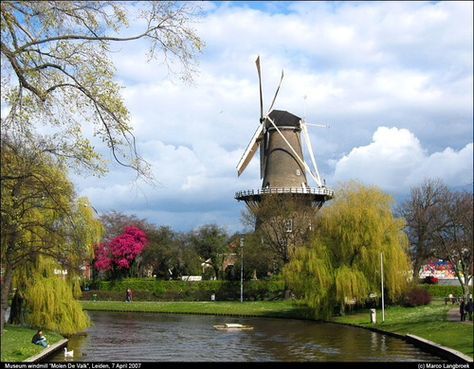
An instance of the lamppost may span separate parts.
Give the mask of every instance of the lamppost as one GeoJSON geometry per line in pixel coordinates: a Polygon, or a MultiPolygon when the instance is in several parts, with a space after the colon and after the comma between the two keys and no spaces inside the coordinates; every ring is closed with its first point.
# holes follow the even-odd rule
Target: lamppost
{"type": "Polygon", "coordinates": [[[382,322],[384,322],[384,289],[383,272],[383,253],[380,254],[381,270],[381,288],[382,306],[382,322]]]}
{"type": "Polygon", "coordinates": [[[241,237],[240,239],[241,257],[241,292],[240,301],[243,302],[243,251],[244,241],[244,237],[241,237]]]}

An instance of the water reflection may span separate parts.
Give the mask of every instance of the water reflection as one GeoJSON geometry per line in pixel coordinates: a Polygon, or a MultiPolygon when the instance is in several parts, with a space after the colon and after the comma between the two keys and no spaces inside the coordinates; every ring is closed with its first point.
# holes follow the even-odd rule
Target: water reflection
{"type": "MultiPolygon", "coordinates": [[[[73,337],[69,342],[68,349],[74,351],[74,361],[265,361],[363,361],[439,361],[439,358],[423,352],[412,345],[401,340],[358,328],[327,323],[293,320],[258,318],[237,318],[196,315],[176,315],[136,313],[89,312],[94,325],[88,330],[88,336],[73,337]],[[218,331],[213,328],[213,324],[221,324],[226,322],[235,322],[254,326],[254,331],[218,331]]],[[[58,352],[50,361],[65,361],[64,352],[58,352]]]]}

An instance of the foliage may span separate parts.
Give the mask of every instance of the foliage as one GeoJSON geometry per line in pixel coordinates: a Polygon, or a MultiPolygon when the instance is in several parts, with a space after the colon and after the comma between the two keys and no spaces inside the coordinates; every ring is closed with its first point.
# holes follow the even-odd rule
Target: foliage
{"type": "Polygon", "coordinates": [[[398,214],[406,219],[406,231],[409,241],[409,250],[413,266],[413,277],[417,280],[419,271],[422,265],[434,256],[434,235],[436,230],[439,226],[437,219],[442,201],[448,191],[447,187],[438,180],[430,179],[426,179],[422,185],[410,189],[410,197],[399,206],[397,210],[398,214]]]}
{"type": "Polygon", "coordinates": [[[149,245],[142,254],[142,268],[151,270],[152,275],[156,275],[157,279],[178,279],[184,275],[200,275],[201,271],[199,256],[190,243],[187,235],[180,234],[175,232],[168,227],[151,227],[146,231],[150,242],[149,245]]]}
{"type": "Polygon", "coordinates": [[[430,256],[436,257],[450,262],[466,296],[468,286],[472,277],[474,260],[473,255],[473,197],[472,193],[452,191],[439,180],[426,180],[422,185],[411,189],[411,196],[401,207],[400,212],[407,220],[407,231],[411,245],[411,252],[414,263],[414,270],[415,276],[418,271],[420,264],[430,256]]]}
{"type": "Polygon", "coordinates": [[[152,304],[145,302],[138,302],[130,304],[118,301],[82,301],[83,309],[94,311],[123,311],[142,312],[199,314],[226,316],[251,316],[277,318],[300,319],[305,319],[309,317],[307,308],[293,301],[254,301],[241,303],[240,301],[230,301],[174,302],[156,302],[152,304]]]}
{"type": "Polygon", "coordinates": [[[233,238],[236,245],[234,249],[236,256],[236,260],[234,265],[234,269],[236,274],[236,279],[240,280],[241,260],[241,253],[243,253],[244,275],[244,279],[247,280],[251,279],[255,276],[259,279],[267,279],[276,273],[281,270],[282,264],[279,260],[278,256],[262,241],[261,236],[258,232],[255,232],[244,235],[244,245],[242,250],[240,247],[240,239],[241,235],[237,235],[233,238]]]}
{"type": "MultiPolygon", "coordinates": [[[[163,300],[208,301],[211,294],[215,294],[217,300],[236,300],[240,299],[240,282],[235,282],[219,280],[205,281],[166,281],[151,279],[141,279],[131,278],[113,282],[103,281],[98,284],[98,290],[92,290],[87,292],[83,292],[83,299],[92,300],[95,293],[99,299],[110,300],[124,300],[125,292],[128,288],[132,289],[135,301],[140,300],[163,300]]],[[[284,290],[284,281],[267,281],[253,280],[244,282],[244,299],[248,301],[251,300],[273,300],[282,298],[284,290]]]]}
{"type": "Polygon", "coordinates": [[[4,1],[1,6],[2,104],[10,108],[8,114],[2,121],[2,129],[9,129],[24,137],[35,135],[37,122],[50,126],[52,133],[44,138],[52,147],[51,152],[59,158],[69,161],[76,168],[85,167],[100,174],[106,167],[84,133],[83,124],[89,124],[90,131],[106,143],[118,163],[133,168],[141,175],[149,175],[147,164],[137,153],[128,111],[120,94],[121,87],[114,79],[115,70],[110,55],[113,44],[145,39],[150,42],[149,59],[161,56],[167,65],[181,65],[183,78],[190,79],[193,73],[195,56],[204,45],[189,24],[198,16],[194,4],[163,1],[128,3],[109,1],[30,1],[4,1]],[[145,25],[138,34],[123,36],[123,28],[128,26],[129,22],[145,25]],[[130,13],[137,15],[137,19],[127,19],[130,13]]]}
{"type": "Polygon", "coordinates": [[[122,271],[126,271],[130,269],[132,265],[148,244],[148,240],[146,234],[140,229],[133,226],[125,228],[125,229],[123,234],[113,239],[109,242],[100,244],[97,249],[95,266],[98,270],[105,271],[112,271],[115,276],[122,271]]]}
{"type": "Polygon", "coordinates": [[[455,273],[463,289],[466,299],[468,294],[468,287],[473,278],[474,264],[473,234],[474,222],[473,216],[474,210],[473,196],[472,193],[462,192],[453,192],[449,191],[442,203],[442,210],[440,213],[440,225],[435,233],[435,255],[441,259],[449,261],[454,268],[455,273]]]}
{"type": "Polygon", "coordinates": [[[416,286],[407,291],[407,292],[404,297],[403,302],[404,306],[413,307],[423,305],[428,305],[431,301],[431,296],[427,290],[416,286]]]}
{"type": "Polygon", "coordinates": [[[109,242],[113,239],[121,235],[127,227],[132,226],[136,227],[144,231],[148,234],[150,229],[154,227],[153,225],[149,223],[144,219],[139,218],[134,215],[130,215],[119,212],[113,210],[109,212],[101,214],[99,218],[104,227],[105,232],[104,237],[104,242],[109,242]]]}
{"type": "MultiPolygon", "coordinates": [[[[3,362],[21,362],[32,356],[39,354],[44,348],[38,345],[31,344],[31,340],[36,331],[35,329],[10,325],[6,325],[4,333],[2,337],[1,352],[1,356],[0,360],[3,362]]],[[[61,340],[63,337],[56,333],[43,329],[43,333],[51,345],[61,340]]]]}
{"type": "Polygon", "coordinates": [[[221,277],[219,274],[225,255],[229,253],[228,242],[229,237],[224,229],[214,224],[209,224],[200,227],[190,234],[190,243],[202,260],[212,267],[215,278],[219,279],[221,277]]]}
{"type": "Polygon", "coordinates": [[[24,291],[24,296],[26,303],[27,310],[26,317],[26,323],[30,326],[38,328],[43,328],[54,331],[59,332],[63,335],[70,335],[82,331],[88,327],[90,323],[88,316],[83,312],[80,304],[74,299],[72,283],[55,274],[55,270],[60,269],[60,265],[48,258],[40,258],[35,266],[23,271],[22,275],[18,275],[17,277],[21,283],[20,285],[24,291]]]}
{"type": "Polygon", "coordinates": [[[164,226],[159,227],[133,215],[127,215],[120,212],[113,211],[108,213],[103,214],[100,218],[105,228],[105,233],[104,242],[109,242],[114,238],[123,233],[124,229],[128,226],[134,226],[141,229],[146,233],[148,240],[148,245],[139,257],[140,262],[132,276],[145,276],[156,275],[157,278],[164,279],[177,279],[184,275],[196,275],[201,273],[201,269],[199,257],[190,241],[190,235],[176,232],[168,227],[164,226]]]}
{"type": "Polygon", "coordinates": [[[409,262],[406,253],[407,240],[402,231],[404,221],[394,218],[391,209],[393,200],[387,195],[376,188],[366,187],[352,182],[339,189],[337,198],[322,212],[315,237],[307,247],[297,249],[293,259],[284,267],[284,274],[288,284],[297,297],[302,299],[315,310],[316,316],[326,318],[332,315],[334,307],[339,306],[341,313],[347,304],[365,301],[370,293],[379,291],[381,282],[380,267],[380,257],[383,253],[384,284],[386,295],[392,301],[401,296],[407,285],[407,275],[409,268],[409,262]]]}
{"type": "Polygon", "coordinates": [[[1,162],[1,252],[3,272],[1,303],[1,323],[3,328],[3,319],[14,276],[19,289],[22,282],[17,273],[30,269],[36,265],[40,256],[47,256],[56,260],[73,275],[78,273],[86,257],[91,255],[92,246],[101,236],[102,227],[95,218],[86,198],[76,199],[72,184],[67,178],[65,167],[47,152],[28,142],[23,145],[2,133],[1,162]]]}
{"type": "MultiPolygon", "coordinates": [[[[438,285],[431,285],[423,284],[419,287],[423,288],[429,292],[431,296],[441,298],[445,298],[451,294],[454,296],[462,296],[464,295],[463,290],[461,286],[438,285]]],[[[472,286],[470,290],[472,294],[472,286]]]]}
{"type": "Polygon", "coordinates": [[[305,201],[297,197],[286,196],[278,195],[265,195],[261,200],[257,206],[249,208],[243,213],[243,220],[244,224],[251,228],[255,227],[256,231],[255,234],[257,239],[260,239],[268,254],[273,257],[272,264],[277,268],[274,272],[280,272],[282,266],[290,260],[295,249],[300,246],[308,242],[312,235],[316,224],[316,214],[317,210],[305,201]]]}

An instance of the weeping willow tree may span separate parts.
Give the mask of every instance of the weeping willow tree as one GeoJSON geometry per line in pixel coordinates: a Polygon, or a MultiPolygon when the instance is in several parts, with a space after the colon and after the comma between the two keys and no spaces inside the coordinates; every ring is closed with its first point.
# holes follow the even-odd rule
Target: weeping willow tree
{"type": "MultiPolygon", "coordinates": [[[[17,269],[13,280],[16,301],[12,304],[11,323],[22,324],[59,332],[64,335],[70,335],[83,330],[89,326],[89,318],[83,311],[81,306],[77,300],[81,295],[80,280],[81,266],[88,260],[93,260],[93,247],[100,239],[102,231],[102,225],[94,216],[92,209],[87,199],[81,198],[71,206],[70,212],[65,219],[56,219],[56,232],[54,237],[43,235],[41,237],[48,237],[51,243],[56,244],[61,251],[52,257],[46,252],[30,255],[29,262],[22,263],[17,269]]],[[[29,235],[30,242],[38,235],[29,235]]]]}
{"type": "Polygon", "coordinates": [[[74,298],[73,281],[65,276],[63,272],[62,266],[50,258],[44,257],[40,257],[35,264],[26,265],[17,272],[15,278],[15,284],[19,290],[22,290],[22,297],[24,301],[23,316],[24,323],[31,327],[35,327],[39,329],[46,329],[58,332],[66,336],[76,333],[85,329],[91,324],[88,315],[83,311],[79,302],[74,298]]]}
{"type": "MultiPolygon", "coordinates": [[[[100,239],[101,225],[92,212],[92,208],[85,199],[76,199],[72,183],[68,180],[66,168],[44,149],[25,142],[21,145],[2,135],[1,166],[2,185],[1,190],[1,251],[3,275],[1,295],[1,328],[3,333],[4,319],[10,293],[16,287],[16,292],[11,311],[12,320],[18,313],[20,323],[27,312],[48,315],[53,320],[50,310],[36,310],[46,305],[35,305],[32,299],[27,298],[39,285],[30,283],[31,276],[36,275],[36,268],[44,269],[39,260],[53,260],[63,269],[68,271],[68,284],[71,291],[78,292],[78,277],[83,262],[87,261],[95,243],[100,239]]],[[[62,296],[64,304],[73,304],[73,300],[69,299],[69,295],[61,292],[58,296],[62,296]]],[[[58,331],[70,332],[70,327],[64,328],[58,331]]],[[[57,286],[52,281],[50,286],[57,286]]]]}
{"type": "Polygon", "coordinates": [[[288,284],[295,294],[303,300],[306,304],[314,309],[316,316],[326,318],[338,307],[342,313],[347,305],[356,302],[364,302],[372,292],[380,295],[381,274],[380,269],[380,255],[383,254],[385,291],[389,299],[394,300],[401,296],[408,284],[407,279],[409,272],[409,259],[407,255],[407,239],[403,231],[404,221],[394,217],[391,208],[394,199],[378,189],[352,182],[346,184],[337,191],[338,195],[331,205],[321,212],[316,234],[310,245],[297,250],[294,257],[284,269],[284,274],[288,284]]]}

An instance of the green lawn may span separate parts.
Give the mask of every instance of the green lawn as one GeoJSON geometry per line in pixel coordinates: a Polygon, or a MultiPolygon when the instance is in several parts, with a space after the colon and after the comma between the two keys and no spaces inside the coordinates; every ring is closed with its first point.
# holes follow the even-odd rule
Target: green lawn
{"type": "Polygon", "coordinates": [[[385,321],[382,323],[382,313],[380,309],[377,309],[377,324],[371,324],[369,310],[334,318],[334,322],[354,324],[363,327],[373,327],[382,330],[396,333],[404,335],[408,334],[412,334],[426,339],[461,352],[469,356],[473,357],[473,325],[459,322],[447,321],[447,311],[454,307],[451,305],[445,305],[441,302],[436,301],[429,305],[409,308],[396,306],[385,308],[385,321]]]}
{"type": "Polygon", "coordinates": [[[302,306],[295,304],[290,301],[285,301],[237,302],[161,302],[136,302],[128,303],[120,301],[80,301],[85,310],[108,311],[128,311],[145,312],[168,313],[206,314],[213,315],[227,315],[250,316],[289,318],[303,319],[308,316],[309,310],[302,306]]]}
{"type": "MultiPolygon", "coordinates": [[[[1,362],[16,362],[23,361],[30,357],[39,353],[45,349],[41,346],[31,343],[31,339],[36,332],[36,330],[28,328],[6,325],[4,330],[4,334],[1,338],[1,362]]],[[[64,338],[56,333],[44,330],[43,333],[47,339],[49,344],[53,344],[64,338]]]]}

